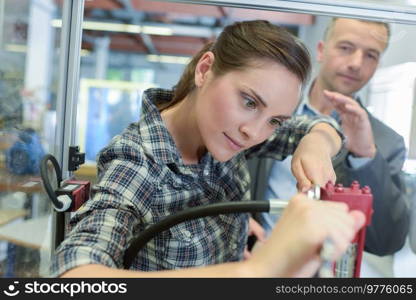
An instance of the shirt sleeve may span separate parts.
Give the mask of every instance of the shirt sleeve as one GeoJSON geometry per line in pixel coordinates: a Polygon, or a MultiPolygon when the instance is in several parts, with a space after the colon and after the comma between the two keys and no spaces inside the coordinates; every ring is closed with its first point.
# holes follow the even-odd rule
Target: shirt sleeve
{"type": "Polygon", "coordinates": [[[344,142],[345,139],[337,122],[330,117],[324,116],[319,116],[311,117],[303,115],[294,117],[284,122],[282,126],[276,130],[276,131],[269,139],[262,143],[247,150],[246,151],[246,157],[249,159],[255,156],[268,158],[272,158],[278,160],[283,160],[288,156],[293,154],[301,139],[317,124],[323,122],[328,124],[334,127],[344,142]]]}
{"type": "Polygon", "coordinates": [[[140,220],[146,216],[150,209],[148,198],[152,195],[153,186],[150,174],[151,170],[146,166],[143,155],[133,148],[125,146],[108,149],[100,154],[100,160],[102,172],[99,183],[93,187],[92,199],[88,200],[75,214],[70,222],[71,230],[66,238],[57,249],[51,267],[51,276],[56,277],[73,268],[87,264],[99,264],[115,268],[122,268],[124,253],[133,237],[133,231],[139,224],[140,220]]]}
{"type": "Polygon", "coordinates": [[[372,158],[366,157],[355,157],[351,155],[348,155],[347,158],[350,165],[352,169],[358,169],[365,166],[372,161],[372,158]]]}

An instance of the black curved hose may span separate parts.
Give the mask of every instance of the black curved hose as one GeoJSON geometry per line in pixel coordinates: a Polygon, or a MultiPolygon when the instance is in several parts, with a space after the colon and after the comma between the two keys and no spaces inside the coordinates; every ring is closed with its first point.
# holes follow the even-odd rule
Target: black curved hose
{"type": "Polygon", "coordinates": [[[50,154],[46,154],[42,159],[40,163],[40,173],[42,180],[43,185],[49,197],[57,209],[61,209],[63,207],[63,203],[60,202],[57,198],[55,194],[55,192],[52,188],[49,182],[48,171],[47,165],[48,161],[52,162],[53,166],[54,166],[55,172],[57,179],[57,184],[59,189],[62,180],[61,169],[59,165],[59,164],[54,156],[50,154]]]}
{"type": "Polygon", "coordinates": [[[200,218],[200,217],[213,216],[221,214],[236,213],[259,212],[269,212],[270,205],[270,201],[246,201],[244,202],[236,202],[218,203],[191,208],[169,216],[157,223],[152,225],[141,232],[139,236],[134,239],[129,247],[126,251],[124,257],[124,268],[128,270],[137,254],[146,243],[159,233],[184,221],[200,218]]]}
{"type": "MultiPolygon", "coordinates": [[[[54,156],[50,154],[46,154],[42,159],[40,163],[40,173],[42,180],[43,185],[47,193],[55,208],[60,209],[63,207],[63,203],[58,200],[54,191],[51,186],[49,182],[48,171],[47,165],[48,161],[51,161],[54,167],[55,172],[57,180],[57,185],[59,189],[62,181],[62,176],[61,169],[58,162],[54,156]]],[[[64,239],[65,235],[65,216],[63,212],[57,212],[56,219],[56,226],[54,244],[55,250],[64,239]]]]}

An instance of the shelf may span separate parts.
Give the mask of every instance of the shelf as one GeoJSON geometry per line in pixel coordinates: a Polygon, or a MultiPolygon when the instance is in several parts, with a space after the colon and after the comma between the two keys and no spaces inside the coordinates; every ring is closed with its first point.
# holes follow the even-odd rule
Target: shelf
{"type": "Polygon", "coordinates": [[[41,179],[39,176],[29,175],[18,175],[10,173],[7,169],[3,168],[0,164],[0,192],[15,192],[19,191],[27,193],[35,193],[42,192],[41,179]]]}
{"type": "Polygon", "coordinates": [[[0,240],[5,240],[14,244],[24,247],[26,247],[38,250],[42,248],[42,244],[45,242],[44,240],[47,236],[49,217],[51,216],[44,216],[39,218],[27,220],[21,222],[15,223],[10,223],[4,226],[0,226],[0,240]]]}
{"type": "Polygon", "coordinates": [[[24,209],[1,209],[0,212],[0,227],[17,219],[22,218],[28,215],[28,211],[24,209]]]}

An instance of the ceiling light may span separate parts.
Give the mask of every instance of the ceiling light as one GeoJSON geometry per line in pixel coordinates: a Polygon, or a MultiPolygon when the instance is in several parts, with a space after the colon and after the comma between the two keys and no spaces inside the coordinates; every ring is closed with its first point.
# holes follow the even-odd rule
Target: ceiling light
{"type": "MultiPolygon", "coordinates": [[[[88,21],[84,21],[82,25],[83,29],[88,30],[106,31],[115,32],[121,32],[137,34],[142,33],[154,35],[161,35],[168,36],[173,34],[173,30],[169,27],[155,26],[148,26],[150,25],[143,26],[130,24],[118,23],[104,22],[88,21]]],[[[52,22],[52,26],[57,28],[62,26],[62,19],[53,19],[52,22]]]]}
{"type": "Polygon", "coordinates": [[[6,51],[14,52],[18,52],[23,53],[27,51],[27,47],[26,45],[10,44],[6,44],[4,48],[5,48],[6,51]]]}
{"type": "Polygon", "coordinates": [[[162,35],[169,36],[173,35],[173,31],[172,29],[167,27],[153,26],[142,26],[142,29],[143,33],[153,35],[162,35]]]}
{"type": "Polygon", "coordinates": [[[110,31],[118,32],[135,33],[137,34],[141,32],[141,26],[129,24],[117,23],[96,22],[90,21],[84,21],[83,24],[83,29],[88,30],[110,31]]]}
{"type": "MultiPolygon", "coordinates": [[[[27,47],[26,45],[10,44],[6,44],[4,48],[6,51],[23,53],[27,52],[27,47]]],[[[86,49],[81,49],[80,54],[82,56],[87,56],[92,52],[86,49]]]]}
{"type": "Polygon", "coordinates": [[[62,27],[62,20],[60,19],[53,19],[51,22],[52,27],[62,27]]]}
{"type": "Polygon", "coordinates": [[[91,53],[91,51],[86,49],[81,49],[80,52],[80,56],[85,57],[90,55],[91,53]]]}
{"type": "Polygon", "coordinates": [[[146,58],[148,61],[153,62],[167,63],[180,64],[188,64],[191,58],[189,57],[178,56],[158,55],[147,55],[146,58]]]}

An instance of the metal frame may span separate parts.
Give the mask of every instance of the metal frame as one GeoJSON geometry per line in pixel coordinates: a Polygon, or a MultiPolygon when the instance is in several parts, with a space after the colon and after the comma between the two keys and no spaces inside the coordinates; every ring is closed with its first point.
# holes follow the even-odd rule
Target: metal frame
{"type": "MultiPolygon", "coordinates": [[[[80,55],[82,34],[82,26],[84,10],[84,0],[65,0],[63,5],[61,37],[59,75],[60,73],[59,83],[57,105],[57,125],[56,129],[54,153],[59,163],[62,167],[62,178],[65,179],[71,175],[68,169],[69,146],[74,145],[75,140],[75,136],[77,105],[79,86],[80,55]]],[[[64,228],[65,224],[65,214],[53,212],[52,239],[52,252],[63,239],[65,232],[64,228]]]]}
{"type": "Polygon", "coordinates": [[[155,1],[178,2],[192,4],[199,4],[234,7],[275,11],[312,14],[319,15],[342,17],[357,18],[378,21],[398,23],[409,24],[416,24],[416,7],[402,4],[386,3],[378,3],[373,0],[344,0],[340,1],[328,0],[288,0],[284,1],[278,0],[157,0],[155,1]]]}
{"type": "Polygon", "coordinates": [[[69,146],[75,142],[75,134],[73,129],[76,127],[76,104],[78,97],[81,40],[82,36],[82,27],[84,4],[84,0],[70,0],[64,2],[63,10],[60,53],[60,72],[57,107],[57,130],[56,137],[55,152],[58,161],[62,167],[63,174],[63,178],[68,177],[68,152],[69,146]]]}
{"type": "MultiPolygon", "coordinates": [[[[4,20],[5,6],[5,0],[0,0],[0,24],[4,24],[4,20]]],[[[3,30],[4,29],[0,30],[0,48],[3,48],[3,30]]]]}

